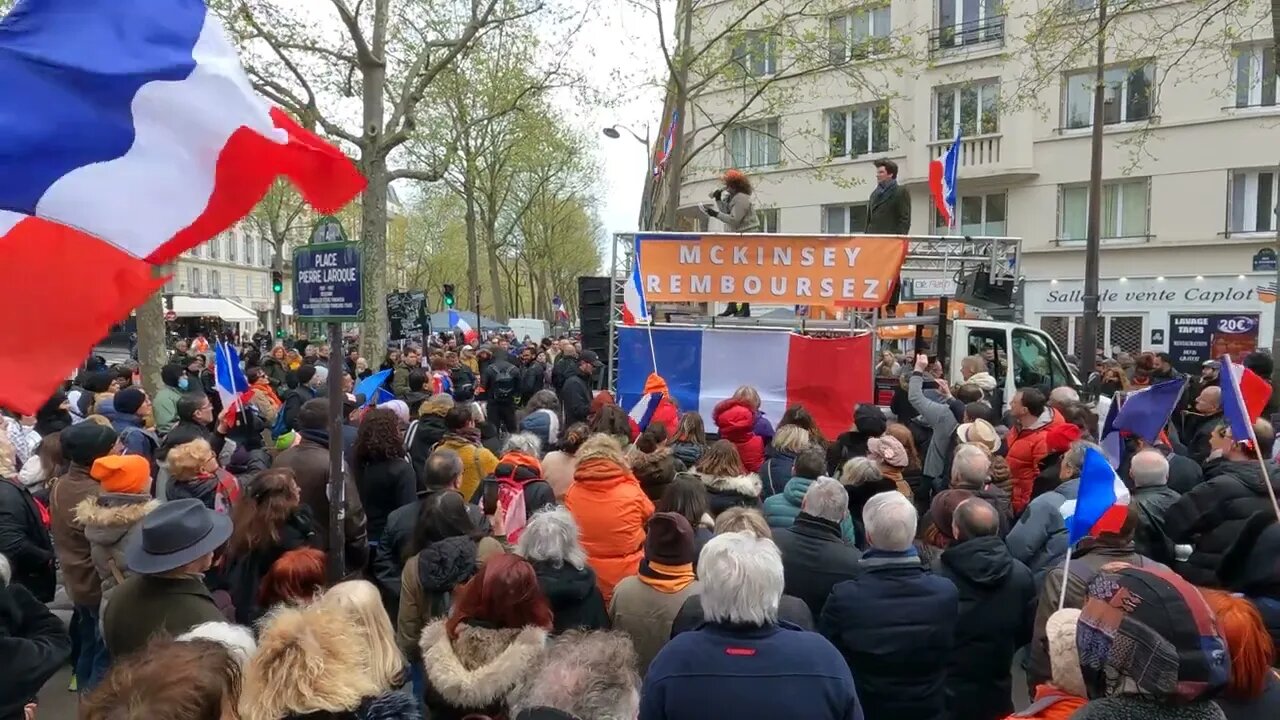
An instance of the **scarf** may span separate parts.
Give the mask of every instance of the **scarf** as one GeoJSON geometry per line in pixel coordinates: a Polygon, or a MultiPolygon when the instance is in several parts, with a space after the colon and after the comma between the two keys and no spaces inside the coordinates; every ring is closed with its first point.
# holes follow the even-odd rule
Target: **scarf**
{"type": "Polygon", "coordinates": [[[465,444],[480,445],[482,439],[480,429],[472,427],[449,432],[444,435],[443,440],[454,440],[465,444]]]}
{"type": "Polygon", "coordinates": [[[644,584],[664,594],[674,594],[683,590],[696,580],[692,562],[680,565],[666,565],[646,560],[641,566],[637,577],[644,584]]]}
{"type": "Polygon", "coordinates": [[[278,408],[283,404],[281,400],[266,378],[262,377],[252,383],[252,389],[264,395],[271,403],[274,408],[278,408]]]}
{"type": "Polygon", "coordinates": [[[312,429],[302,429],[297,431],[302,438],[327,448],[329,447],[329,434],[326,430],[312,429]]]}

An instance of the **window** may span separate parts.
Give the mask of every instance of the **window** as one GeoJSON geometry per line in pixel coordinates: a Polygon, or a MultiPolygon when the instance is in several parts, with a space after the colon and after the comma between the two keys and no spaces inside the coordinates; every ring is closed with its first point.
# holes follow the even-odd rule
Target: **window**
{"type": "Polygon", "coordinates": [[[953,140],[958,129],[966,136],[997,133],[999,129],[998,110],[999,82],[993,80],[956,87],[935,90],[935,140],[953,140]]]}
{"type": "Polygon", "coordinates": [[[273,253],[272,248],[269,242],[263,239],[261,246],[261,251],[259,257],[260,262],[263,267],[270,267],[273,259],[273,253]]]}
{"type": "Polygon", "coordinates": [[[771,208],[758,211],[758,216],[760,224],[760,232],[769,233],[776,233],[780,232],[780,210],[776,208],[771,208]]]}
{"type": "Polygon", "coordinates": [[[209,270],[209,286],[211,294],[217,296],[221,294],[220,272],[216,270],[209,270]]]}
{"type": "MultiPolygon", "coordinates": [[[[1146,120],[1151,116],[1153,84],[1153,66],[1148,64],[1140,67],[1119,67],[1106,70],[1104,74],[1104,100],[1103,117],[1105,125],[1146,120]]],[[[1093,70],[1070,74],[1067,78],[1066,99],[1064,107],[1064,126],[1069,129],[1090,127],[1092,123],[1095,74],[1093,70]]]]}
{"type": "Polygon", "coordinates": [[[193,294],[201,294],[203,285],[202,282],[202,272],[200,268],[196,268],[192,267],[188,271],[190,289],[193,294]]]}
{"type": "Polygon", "coordinates": [[[1004,17],[1001,12],[1000,0],[938,0],[938,47],[949,48],[1003,39],[1004,33],[1004,17]]]}
{"type": "MultiPolygon", "coordinates": [[[[954,234],[980,236],[1005,236],[1007,227],[1006,195],[1002,193],[985,195],[958,197],[958,225],[954,230],[954,234]]],[[[950,230],[935,207],[933,215],[933,234],[940,235],[948,234],[950,230]]]]}
{"type": "Polygon", "coordinates": [[[829,45],[832,64],[839,64],[851,59],[861,60],[886,52],[889,48],[889,36],[891,28],[890,8],[887,4],[879,7],[864,8],[829,17],[829,45]]]}
{"type": "Polygon", "coordinates": [[[886,152],[889,148],[889,107],[888,102],[828,112],[829,144],[831,157],[856,157],[870,153],[886,152]]]}
{"type": "MultiPolygon", "coordinates": [[[[1148,231],[1148,199],[1149,179],[1116,181],[1104,183],[1102,190],[1103,200],[1101,237],[1106,238],[1146,238],[1148,231]]],[[[1088,186],[1062,186],[1061,191],[1059,241],[1085,240],[1086,235],[1088,204],[1088,186]]]]}
{"type": "Polygon", "coordinates": [[[771,75],[776,72],[776,35],[770,30],[753,30],[743,33],[738,39],[731,50],[733,62],[749,77],[759,77],[771,75]]]}
{"type": "Polygon", "coordinates": [[[233,237],[229,236],[227,239],[227,257],[228,261],[233,263],[237,262],[237,240],[233,237]]]}
{"type": "Polygon", "coordinates": [[[1257,45],[1239,49],[1236,54],[1236,107],[1276,106],[1277,86],[1280,82],[1276,71],[1274,47],[1270,45],[1257,45]]]}
{"type": "Polygon", "coordinates": [[[254,265],[254,243],[247,233],[243,241],[243,247],[244,263],[249,266],[254,265]]]}
{"type": "Polygon", "coordinates": [[[1229,203],[1229,224],[1228,231],[1234,233],[1271,232],[1276,229],[1277,192],[1280,185],[1280,173],[1274,170],[1260,171],[1238,171],[1231,172],[1229,203]]]}
{"type": "Polygon", "coordinates": [[[780,157],[779,120],[769,120],[730,128],[728,140],[731,166],[741,168],[765,166],[779,164],[780,157]]]}
{"type": "Polygon", "coordinates": [[[265,278],[260,278],[259,286],[260,290],[260,295],[263,297],[267,297],[267,282],[265,278]]]}
{"type": "Polygon", "coordinates": [[[864,231],[867,225],[868,217],[868,203],[855,203],[848,205],[830,206],[824,207],[824,232],[830,234],[860,233],[864,231]]]}
{"type": "Polygon", "coordinates": [[[1043,390],[1046,394],[1051,390],[1062,385],[1069,385],[1070,376],[1061,357],[1051,349],[1048,336],[1043,333],[1027,328],[1013,328],[1012,333],[1012,355],[1015,386],[1019,388],[1037,387],[1043,390]]]}

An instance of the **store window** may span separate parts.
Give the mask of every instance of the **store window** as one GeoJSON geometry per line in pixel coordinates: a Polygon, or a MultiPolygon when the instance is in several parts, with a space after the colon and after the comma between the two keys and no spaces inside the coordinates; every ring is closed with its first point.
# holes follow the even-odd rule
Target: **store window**
{"type": "Polygon", "coordinates": [[[830,234],[860,233],[864,231],[867,225],[868,217],[868,203],[855,203],[854,204],[829,206],[823,207],[823,232],[830,234]]]}
{"type": "MultiPolygon", "coordinates": [[[[1113,356],[1118,352],[1138,353],[1148,349],[1145,339],[1145,317],[1141,315],[1117,316],[1100,316],[1096,333],[1095,347],[1102,350],[1109,356],[1113,356]]],[[[1039,323],[1040,329],[1057,343],[1062,352],[1081,358],[1086,351],[1083,333],[1084,325],[1082,316],[1041,316],[1039,323]]]]}

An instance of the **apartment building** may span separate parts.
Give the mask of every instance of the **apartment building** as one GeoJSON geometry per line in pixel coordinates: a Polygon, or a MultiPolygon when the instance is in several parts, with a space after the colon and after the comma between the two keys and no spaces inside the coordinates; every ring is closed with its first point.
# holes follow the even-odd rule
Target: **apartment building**
{"type": "MultiPolygon", "coordinates": [[[[175,263],[173,276],[165,287],[165,294],[172,296],[172,311],[179,320],[218,317],[222,322],[236,325],[242,333],[251,333],[261,327],[272,328],[271,315],[274,308],[271,269],[274,251],[269,241],[259,237],[250,224],[242,222],[205,243],[183,253],[175,263]]],[[[292,315],[287,294],[282,300],[283,313],[287,318],[292,315]]],[[[285,292],[289,293],[290,283],[284,282],[285,292]]]]}
{"type": "MultiPolygon", "coordinates": [[[[773,37],[767,23],[786,11],[773,4],[741,23],[742,31],[725,31],[751,4],[738,0],[694,1],[694,48],[706,47],[722,33],[741,74],[791,90],[780,103],[751,102],[746,83],[726,77],[723,88],[701,94],[685,128],[686,148],[720,135],[688,164],[682,177],[679,227],[719,229],[697,211],[726,167],[740,167],[752,176],[765,230],[786,233],[853,233],[864,227],[876,158],[894,159],[913,202],[912,234],[948,234],[932,206],[927,184],[928,167],[961,131],[957,233],[1022,237],[1022,305],[1024,322],[1047,330],[1069,354],[1079,347],[1094,75],[1090,50],[1078,64],[1044,71],[1039,88],[1028,91],[1030,13],[1043,2],[1028,0],[856,0],[823,16],[787,20],[805,39],[773,37]],[[831,58],[826,69],[787,79],[788,53],[814,52],[812,38],[823,38],[831,58]]],[[[1264,16],[1231,32],[1207,31],[1217,42],[1192,43],[1192,22],[1159,42],[1108,49],[1105,98],[1101,279],[1101,344],[1111,348],[1169,350],[1190,366],[1227,346],[1270,345],[1275,293],[1277,194],[1280,189],[1280,114],[1270,21],[1264,16]]],[[[1113,43],[1133,42],[1144,19],[1168,21],[1194,3],[1144,0],[1118,19],[1113,43]]],[[[1093,22],[1094,0],[1062,0],[1078,8],[1081,29],[1093,22]]]]}

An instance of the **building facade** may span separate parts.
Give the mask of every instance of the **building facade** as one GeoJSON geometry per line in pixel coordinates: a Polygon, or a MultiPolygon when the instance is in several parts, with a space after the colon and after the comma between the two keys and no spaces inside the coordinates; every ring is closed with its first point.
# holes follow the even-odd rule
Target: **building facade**
{"type": "MultiPolygon", "coordinates": [[[[271,270],[274,250],[269,240],[258,237],[249,223],[241,222],[207,242],[183,253],[174,265],[173,275],[165,287],[167,305],[176,317],[176,322],[198,323],[202,318],[216,318],[239,329],[242,334],[251,333],[260,328],[273,328],[274,296],[271,270]]],[[[287,295],[281,300],[285,318],[292,314],[287,295]]],[[[284,289],[287,294],[291,285],[285,278],[284,289]]]]}
{"type": "MultiPolygon", "coordinates": [[[[1030,79],[1027,38],[1036,33],[1033,0],[855,0],[845,9],[836,2],[826,16],[787,19],[789,37],[774,36],[770,24],[786,16],[785,3],[769,3],[740,23],[745,32],[726,32],[749,4],[735,0],[694,3],[694,50],[724,34],[740,74],[773,87],[754,101],[740,79],[726,79],[723,90],[702,93],[685,129],[685,146],[707,148],[687,163],[681,178],[679,227],[707,227],[698,210],[727,167],[740,167],[751,175],[766,229],[786,233],[861,232],[875,180],[874,159],[889,158],[900,166],[898,181],[912,194],[912,234],[963,234],[1020,237],[1023,320],[1052,334],[1066,353],[1079,350],[1094,74],[1088,28],[1096,19],[1093,0],[1074,0],[1080,29],[1059,27],[1057,38],[1084,37],[1083,53],[1030,79]],[[942,156],[960,131],[957,228],[947,229],[933,208],[928,187],[929,161],[942,156]],[[826,69],[799,72],[792,56],[823,43],[830,54],[826,69]],[[777,89],[789,89],[784,102],[764,102],[777,89]]],[[[1105,73],[1100,347],[1128,350],[1168,350],[1189,366],[1226,345],[1271,344],[1275,291],[1277,195],[1280,190],[1280,111],[1269,14],[1207,31],[1197,43],[1195,23],[1177,24],[1191,3],[1145,0],[1115,20],[1105,73]],[[1161,39],[1142,43],[1146,26],[1164,28],[1161,39]],[[1209,339],[1193,339],[1191,328],[1209,328],[1209,339]]]]}

